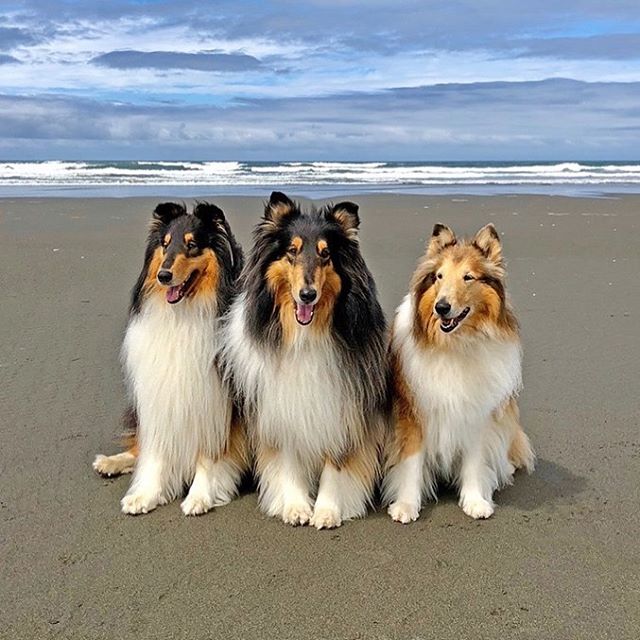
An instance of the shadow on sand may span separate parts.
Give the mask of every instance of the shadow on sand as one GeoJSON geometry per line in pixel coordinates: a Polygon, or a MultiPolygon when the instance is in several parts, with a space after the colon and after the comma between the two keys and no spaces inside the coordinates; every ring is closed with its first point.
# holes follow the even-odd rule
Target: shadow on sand
{"type": "Polygon", "coordinates": [[[535,471],[530,475],[520,472],[516,473],[513,485],[505,488],[496,495],[497,502],[502,505],[511,505],[527,511],[531,511],[548,504],[574,504],[577,497],[588,485],[586,478],[576,475],[568,469],[550,460],[538,459],[535,471]]]}

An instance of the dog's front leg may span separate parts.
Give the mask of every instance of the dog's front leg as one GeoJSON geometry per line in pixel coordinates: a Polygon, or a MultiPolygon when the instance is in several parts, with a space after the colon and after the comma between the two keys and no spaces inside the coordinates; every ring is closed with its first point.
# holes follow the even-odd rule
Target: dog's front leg
{"type": "Polygon", "coordinates": [[[328,529],[338,527],[346,520],[365,516],[371,499],[379,469],[377,448],[374,440],[363,444],[360,448],[339,461],[327,460],[321,475],[319,489],[312,518],[310,524],[319,529],[328,529]]]}
{"type": "Polygon", "coordinates": [[[496,473],[490,466],[487,460],[485,439],[488,434],[486,428],[473,441],[468,443],[462,456],[459,478],[460,493],[459,504],[465,513],[475,519],[489,518],[494,513],[493,492],[496,488],[496,473]]]}
{"type": "Polygon", "coordinates": [[[278,450],[258,444],[256,465],[259,479],[259,501],[262,508],[268,515],[282,518],[285,523],[296,525],[303,525],[308,523],[312,515],[313,502],[310,496],[309,485],[309,474],[295,452],[286,450],[278,450]]]}
{"type": "Polygon", "coordinates": [[[202,454],[197,461],[195,476],[188,494],[180,506],[185,515],[199,515],[205,513],[212,508],[227,504],[237,495],[242,476],[249,467],[249,455],[247,438],[244,426],[238,422],[234,422],[231,426],[229,437],[224,451],[216,458],[202,454]]]}
{"type": "Polygon", "coordinates": [[[167,501],[163,479],[166,466],[159,455],[147,454],[139,458],[131,485],[127,493],[121,501],[123,513],[134,515],[147,513],[167,501]]]}

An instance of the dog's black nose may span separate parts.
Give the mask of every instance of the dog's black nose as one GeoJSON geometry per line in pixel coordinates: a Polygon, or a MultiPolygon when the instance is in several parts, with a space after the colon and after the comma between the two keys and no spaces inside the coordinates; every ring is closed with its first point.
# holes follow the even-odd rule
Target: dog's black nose
{"type": "Polygon", "coordinates": [[[450,313],[451,309],[451,305],[444,298],[436,302],[435,308],[436,312],[441,316],[445,316],[450,313]]]}
{"type": "Polygon", "coordinates": [[[311,287],[306,287],[301,289],[299,293],[300,299],[304,304],[310,304],[314,302],[317,296],[317,292],[315,288],[311,287]]]}
{"type": "Polygon", "coordinates": [[[170,283],[173,277],[172,272],[168,270],[162,270],[158,271],[158,275],[157,277],[160,283],[165,284],[166,284],[170,283]]]}

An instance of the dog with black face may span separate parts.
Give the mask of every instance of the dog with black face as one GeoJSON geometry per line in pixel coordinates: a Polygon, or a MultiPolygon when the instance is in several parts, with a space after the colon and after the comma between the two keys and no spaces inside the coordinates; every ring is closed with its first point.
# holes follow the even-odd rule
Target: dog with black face
{"type": "Polygon", "coordinates": [[[311,524],[320,529],[337,527],[345,520],[365,516],[378,474],[378,455],[388,398],[385,334],[385,323],[373,280],[360,251],[358,237],[358,206],[350,202],[305,210],[282,193],[273,192],[254,234],[254,245],[242,278],[242,291],[233,304],[225,324],[225,337],[222,352],[223,367],[235,386],[255,453],[260,505],[266,513],[293,525],[311,524]]]}
{"type": "Polygon", "coordinates": [[[231,396],[216,367],[216,358],[220,345],[220,319],[228,309],[236,293],[236,284],[243,265],[242,252],[221,209],[209,203],[198,203],[190,215],[182,204],[165,203],[157,206],[153,216],[142,270],[134,288],[122,353],[131,405],[125,416],[129,431],[127,451],[111,456],[98,455],[92,465],[98,473],[109,476],[133,472],[132,484],[121,503],[123,512],[131,514],[146,513],[182,494],[185,487],[191,487],[181,506],[185,515],[197,515],[229,502],[237,493],[241,477],[249,466],[245,431],[233,417],[231,396]]]}

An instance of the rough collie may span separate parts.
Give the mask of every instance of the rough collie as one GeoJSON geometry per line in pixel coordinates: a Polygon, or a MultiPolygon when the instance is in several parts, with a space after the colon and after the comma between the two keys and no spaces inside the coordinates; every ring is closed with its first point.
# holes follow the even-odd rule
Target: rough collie
{"type": "Polygon", "coordinates": [[[533,471],[534,453],[520,423],[516,397],[521,386],[521,348],[517,322],[505,294],[505,270],[500,239],[493,225],[484,226],[471,240],[459,240],[448,227],[436,223],[424,257],[414,274],[410,292],[399,307],[394,321],[390,350],[394,392],[394,428],[387,446],[383,495],[393,520],[404,523],[417,520],[424,497],[434,497],[438,479],[453,482],[459,488],[459,503],[465,513],[473,518],[488,518],[494,513],[493,492],[503,485],[511,483],[516,468],[533,471]]]}
{"type": "Polygon", "coordinates": [[[127,413],[128,426],[134,428],[127,451],[111,456],[98,455],[92,466],[103,476],[134,472],[131,485],[121,502],[123,512],[131,514],[146,513],[178,496],[190,485],[189,492],[181,506],[186,515],[196,515],[228,502],[235,496],[242,475],[248,466],[246,436],[238,423],[232,421],[232,402],[227,388],[214,365],[220,337],[219,320],[228,309],[236,290],[236,283],[243,264],[242,253],[221,210],[212,204],[199,203],[190,215],[182,205],[167,203],[157,206],[153,215],[143,267],[134,289],[122,354],[131,406],[127,413]]]}
{"type": "Polygon", "coordinates": [[[379,456],[388,391],[385,352],[385,322],[372,277],[361,254],[358,241],[358,206],[349,202],[303,211],[283,193],[274,192],[254,233],[254,245],[244,273],[242,291],[231,307],[225,330],[222,356],[241,402],[255,452],[260,507],[267,513],[293,525],[311,524],[320,529],[338,527],[343,521],[365,515],[379,471],[379,456]]]}

